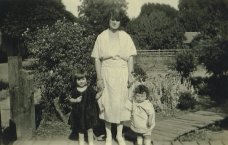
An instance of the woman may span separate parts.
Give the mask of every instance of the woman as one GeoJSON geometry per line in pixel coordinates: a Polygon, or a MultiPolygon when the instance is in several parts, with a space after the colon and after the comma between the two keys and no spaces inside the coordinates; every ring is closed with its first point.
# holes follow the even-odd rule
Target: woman
{"type": "Polygon", "coordinates": [[[106,145],[111,145],[112,141],[111,127],[111,123],[117,124],[117,132],[116,139],[120,145],[125,145],[125,142],[122,136],[123,122],[129,120],[130,120],[130,111],[126,109],[125,104],[128,99],[128,84],[131,84],[132,80],[133,64],[133,56],[136,55],[136,49],[132,40],[130,36],[125,32],[119,29],[120,27],[121,11],[116,9],[110,13],[109,28],[105,30],[100,34],[98,36],[96,41],[91,55],[95,60],[95,65],[97,76],[97,82],[98,88],[103,89],[103,92],[101,96],[98,101],[101,111],[99,117],[105,121],[106,139],[106,145]]]}

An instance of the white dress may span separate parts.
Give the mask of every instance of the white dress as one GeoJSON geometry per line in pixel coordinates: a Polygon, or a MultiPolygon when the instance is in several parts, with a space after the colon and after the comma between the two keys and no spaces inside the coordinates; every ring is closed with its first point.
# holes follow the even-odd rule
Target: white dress
{"type": "MultiPolygon", "coordinates": [[[[127,103],[128,97],[128,90],[127,86],[128,76],[128,62],[118,57],[114,59],[109,59],[102,61],[101,66],[101,74],[104,81],[105,87],[101,97],[98,101],[101,111],[99,117],[111,123],[120,123],[121,121],[125,121],[130,120],[130,112],[125,106],[126,101],[127,103]]],[[[119,31],[118,37],[119,37],[118,41],[110,41],[109,34],[109,30],[105,30],[98,36],[93,49],[91,57],[96,58],[105,58],[118,55],[125,58],[128,58],[133,55],[136,55],[136,49],[133,42],[131,38],[127,33],[123,31],[119,31]]]]}

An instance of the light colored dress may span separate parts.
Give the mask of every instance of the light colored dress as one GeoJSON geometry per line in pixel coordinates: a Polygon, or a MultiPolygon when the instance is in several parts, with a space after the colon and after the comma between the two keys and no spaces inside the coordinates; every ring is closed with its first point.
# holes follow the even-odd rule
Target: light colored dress
{"type": "Polygon", "coordinates": [[[144,102],[138,103],[134,101],[133,100],[132,107],[132,112],[131,125],[130,127],[134,132],[139,133],[145,135],[151,135],[152,130],[155,126],[155,112],[154,108],[152,104],[149,100],[145,100],[144,102]],[[147,127],[148,116],[151,115],[153,116],[152,120],[152,124],[151,127],[147,127]]]}
{"type": "Polygon", "coordinates": [[[91,57],[99,59],[115,56],[121,56],[101,61],[101,72],[102,78],[104,82],[105,87],[101,96],[98,102],[101,111],[99,117],[111,123],[120,123],[121,121],[125,121],[130,120],[130,112],[125,106],[125,104],[128,99],[128,90],[127,86],[128,78],[128,63],[124,60],[119,57],[128,58],[133,55],[136,55],[136,49],[132,40],[130,36],[126,32],[122,31],[118,31],[118,41],[110,41],[110,33],[108,29],[99,34],[98,36],[93,49],[91,57]]]}

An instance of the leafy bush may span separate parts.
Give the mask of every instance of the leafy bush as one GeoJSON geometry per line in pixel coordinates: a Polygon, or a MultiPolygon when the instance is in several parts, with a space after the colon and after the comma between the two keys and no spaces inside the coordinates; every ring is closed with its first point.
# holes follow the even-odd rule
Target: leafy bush
{"type": "Polygon", "coordinates": [[[180,109],[185,110],[190,109],[194,109],[195,106],[197,102],[194,96],[193,97],[191,92],[182,92],[181,91],[180,96],[178,100],[178,105],[176,106],[180,109]]]}
{"type": "Polygon", "coordinates": [[[89,80],[92,80],[95,72],[93,62],[90,56],[95,40],[95,36],[86,36],[85,33],[86,29],[81,25],[77,23],[67,22],[62,21],[58,21],[52,26],[46,26],[39,29],[34,33],[25,32],[25,34],[27,41],[26,43],[31,56],[37,60],[35,63],[36,68],[37,79],[40,85],[42,94],[42,101],[48,113],[55,111],[53,109],[53,98],[59,97],[61,102],[60,103],[63,108],[67,108],[67,104],[65,100],[71,88],[72,76],[71,72],[76,69],[81,68],[87,70],[89,76],[89,80]]]}
{"type": "Polygon", "coordinates": [[[180,73],[183,78],[188,78],[191,74],[196,68],[196,60],[194,55],[192,51],[190,50],[184,50],[180,52],[175,56],[175,60],[173,65],[173,69],[174,69],[178,72],[180,73]]]}
{"type": "Polygon", "coordinates": [[[182,93],[188,92],[193,96],[194,96],[196,100],[197,94],[192,85],[190,81],[186,79],[182,79],[182,77],[175,72],[170,72],[166,74],[148,74],[148,78],[146,81],[146,85],[149,87],[151,96],[152,96],[152,101],[157,112],[158,111],[166,111],[176,109],[179,102],[178,102],[180,97],[182,93]]]}
{"type": "Polygon", "coordinates": [[[216,101],[219,104],[221,104],[225,102],[225,100],[228,100],[228,76],[223,76],[215,77],[217,76],[213,76],[209,78],[207,83],[208,91],[209,95],[211,96],[212,100],[216,101]]]}
{"type": "Polygon", "coordinates": [[[191,82],[195,89],[198,93],[200,95],[207,95],[209,90],[208,89],[207,85],[208,81],[209,78],[207,77],[201,78],[203,77],[191,77],[190,80],[191,78],[191,82]]]}
{"type": "Polygon", "coordinates": [[[0,81],[0,91],[8,88],[9,86],[9,84],[1,80],[0,81]]]}
{"type": "Polygon", "coordinates": [[[220,76],[226,74],[228,70],[228,46],[228,40],[223,39],[219,38],[216,38],[212,39],[208,39],[198,42],[198,45],[195,46],[195,49],[198,49],[199,53],[199,61],[204,64],[208,72],[214,74],[212,75],[220,76]]]}

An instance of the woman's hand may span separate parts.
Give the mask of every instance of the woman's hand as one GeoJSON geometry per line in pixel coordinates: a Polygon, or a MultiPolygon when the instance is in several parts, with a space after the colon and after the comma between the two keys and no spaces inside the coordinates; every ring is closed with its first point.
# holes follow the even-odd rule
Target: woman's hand
{"type": "Polygon", "coordinates": [[[98,90],[103,90],[105,88],[103,79],[99,79],[98,81],[97,79],[97,86],[98,90]]]}
{"type": "Polygon", "coordinates": [[[130,74],[129,73],[128,80],[128,88],[129,88],[133,85],[134,81],[134,79],[132,75],[130,74]]]}

